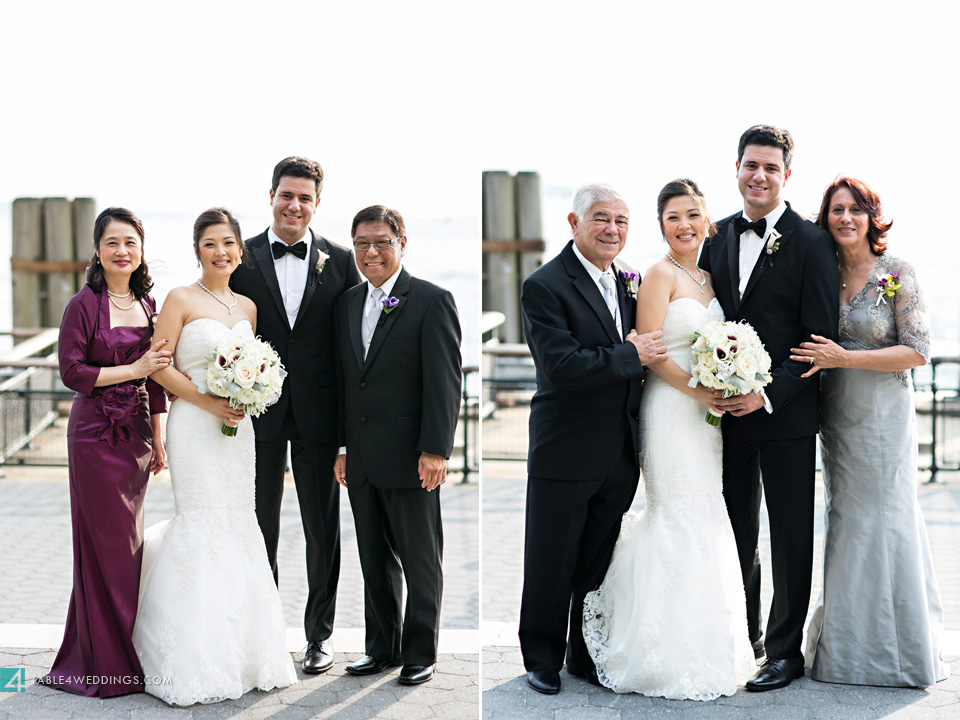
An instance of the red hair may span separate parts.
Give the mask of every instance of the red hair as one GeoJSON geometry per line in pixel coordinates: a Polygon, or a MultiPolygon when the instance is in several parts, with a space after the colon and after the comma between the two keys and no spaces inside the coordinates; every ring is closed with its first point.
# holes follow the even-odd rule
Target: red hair
{"type": "Polygon", "coordinates": [[[881,202],[879,196],[862,181],[846,177],[839,177],[830,184],[825,191],[821,207],[815,223],[829,232],[827,221],[828,210],[833,196],[838,189],[844,187],[850,191],[859,207],[869,215],[869,226],[867,232],[867,239],[873,254],[878,256],[883,255],[886,250],[887,244],[884,240],[893,223],[884,221],[881,202]]]}

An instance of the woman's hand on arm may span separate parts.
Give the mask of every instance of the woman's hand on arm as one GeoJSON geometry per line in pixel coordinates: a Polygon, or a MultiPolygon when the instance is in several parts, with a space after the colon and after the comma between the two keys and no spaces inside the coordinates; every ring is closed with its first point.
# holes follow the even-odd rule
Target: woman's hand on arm
{"type": "Polygon", "coordinates": [[[922,355],[906,345],[899,345],[871,350],[850,351],[822,336],[811,334],[811,341],[801,343],[799,348],[791,348],[791,359],[797,361],[811,363],[811,368],[801,377],[808,377],[821,369],[842,367],[887,372],[908,370],[922,365],[926,362],[922,355]]]}
{"type": "Polygon", "coordinates": [[[154,476],[158,474],[165,468],[166,458],[162,435],[162,428],[159,414],[151,415],[151,425],[153,432],[152,450],[150,470],[154,476]]]}

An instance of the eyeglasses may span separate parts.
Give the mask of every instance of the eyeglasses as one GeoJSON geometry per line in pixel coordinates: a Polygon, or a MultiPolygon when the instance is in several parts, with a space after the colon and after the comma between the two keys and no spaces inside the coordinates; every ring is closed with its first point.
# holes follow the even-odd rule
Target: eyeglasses
{"type": "Polygon", "coordinates": [[[372,243],[371,242],[363,241],[354,242],[353,245],[358,254],[366,253],[372,245],[377,249],[378,252],[383,252],[389,249],[394,243],[398,242],[403,238],[397,237],[390,240],[379,240],[372,243]]]}

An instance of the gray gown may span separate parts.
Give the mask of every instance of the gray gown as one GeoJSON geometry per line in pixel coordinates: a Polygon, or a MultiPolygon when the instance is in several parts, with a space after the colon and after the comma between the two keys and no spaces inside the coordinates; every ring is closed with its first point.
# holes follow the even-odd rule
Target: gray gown
{"type": "MultiPolygon", "coordinates": [[[[838,368],[823,371],[821,382],[821,447],[826,510],[822,591],[808,629],[807,664],[814,680],[861,685],[926,687],[946,678],[950,670],[940,657],[943,628],[942,607],[917,494],[918,447],[914,395],[910,373],[838,368]]],[[[912,348],[929,360],[929,331],[926,308],[911,264],[885,254],[879,257],[867,285],[846,305],[840,305],[839,343],[848,350],[872,350],[901,344],[912,348]],[[875,280],[890,273],[899,273],[901,288],[893,297],[880,302],[875,280]]]]}

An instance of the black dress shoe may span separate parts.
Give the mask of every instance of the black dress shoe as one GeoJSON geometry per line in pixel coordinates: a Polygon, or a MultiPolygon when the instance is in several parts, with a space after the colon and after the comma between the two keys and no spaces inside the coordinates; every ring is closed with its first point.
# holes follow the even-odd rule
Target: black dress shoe
{"type": "Polygon", "coordinates": [[[558,671],[541,670],[537,671],[529,671],[527,675],[527,681],[529,686],[540,693],[547,694],[555,694],[559,692],[560,688],[560,677],[558,671]]]}
{"type": "Polygon", "coordinates": [[[387,669],[399,666],[403,663],[398,659],[378,659],[368,655],[364,655],[359,661],[345,667],[345,671],[349,674],[360,676],[376,674],[382,672],[387,669]]]}
{"type": "Polygon", "coordinates": [[[412,665],[404,665],[401,670],[398,682],[402,685],[416,685],[426,682],[431,679],[434,673],[435,665],[424,666],[412,665]]]}
{"type": "Polygon", "coordinates": [[[585,679],[591,684],[600,687],[604,687],[599,679],[596,668],[593,667],[584,672],[570,669],[569,666],[567,669],[570,674],[585,679]]]}
{"type": "Polygon", "coordinates": [[[752,642],[752,646],[756,659],[759,659],[765,656],[765,651],[764,644],[762,640],[757,640],[752,642]]]}
{"type": "Polygon", "coordinates": [[[329,639],[319,642],[313,641],[309,642],[302,665],[303,671],[308,674],[319,674],[325,672],[331,668],[333,664],[333,651],[332,644],[329,639]]]}
{"type": "Polygon", "coordinates": [[[754,677],[746,683],[746,689],[755,692],[771,690],[785,687],[793,681],[804,675],[804,662],[802,657],[788,658],[784,659],[767,657],[754,677]]]}

